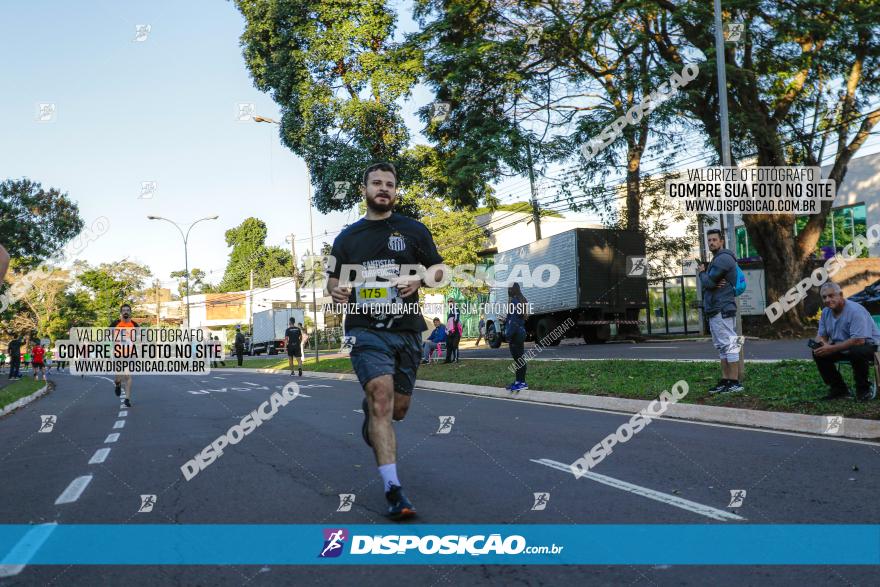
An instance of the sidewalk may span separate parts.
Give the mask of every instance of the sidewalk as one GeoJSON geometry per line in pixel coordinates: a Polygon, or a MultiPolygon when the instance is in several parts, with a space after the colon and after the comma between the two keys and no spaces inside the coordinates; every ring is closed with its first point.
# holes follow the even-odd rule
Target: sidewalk
{"type": "MultiPolygon", "coordinates": [[[[663,418],[699,422],[714,423],[798,433],[837,438],[847,438],[880,442],[880,421],[840,417],[840,426],[831,428],[833,415],[822,416],[677,403],[670,405],[663,418]],[[825,433],[832,428],[836,433],[825,433]]],[[[502,388],[424,380],[418,379],[415,386],[427,389],[479,396],[575,407],[633,414],[645,408],[651,401],[568,393],[542,391],[531,389],[514,395],[502,388]]],[[[304,377],[326,378],[347,381],[358,381],[355,375],[347,374],[304,371],[304,377]]],[[[273,369],[243,369],[237,371],[264,373],[284,373],[273,369]]]]}

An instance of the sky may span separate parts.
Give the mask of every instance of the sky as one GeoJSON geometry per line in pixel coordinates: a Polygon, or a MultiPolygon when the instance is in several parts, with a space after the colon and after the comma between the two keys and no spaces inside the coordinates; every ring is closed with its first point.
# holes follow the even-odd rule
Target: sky
{"type": "MultiPolygon", "coordinates": [[[[110,228],[77,256],[93,264],[128,259],[147,265],[166,287],[174,285],[169,272],[183,268],[183,238],[170,223],[147,220],[147,215],[163,216],[186,226],[192,221],[217,214],[219,220],[200,222],[189,236],[189,266],[207,271],[209,283],[221,280],[228,253],[223,232],[253,215],[268,224],[268,244],[289,247],[284,237],[294,233],[298,256],[310,246],[305,168],[302,160],[280,144],[276,125],[238,121],[238,103],[253,103],[257,114],[278,119],[279,110],[270,97],[254,88],[238,44],[245,21],[232,2],[197,0],[174,2],[164,0],[140,3],[35,1],[4,4],[0,21],[0,59],[5,89],[0,95],[0,178],[28,178],[67,193],[77,204],[87,227],[106,216],[110,228]],[[54,104],[54,113],[46,123],[38,120],[40,104],[54,104]],[[152,198],[141,197],[143,182],[156,182],[152,198]],[[145,40],[136,41],[136,25],[150,25],[145,40]]],[[[357,210],[326,215],[314,212],[315,248],[358,217],[357,210]]],[[[433,98],[426,88],[418,88],[404,107],[404,116],[417,143],[421,124],[412,113],[433,98]]],[[[402,31],[415,29],[405,8],[399,25],[402,31]]],[[[528,183],[518,182],[510,191],[527,199],[528,183]]]]}

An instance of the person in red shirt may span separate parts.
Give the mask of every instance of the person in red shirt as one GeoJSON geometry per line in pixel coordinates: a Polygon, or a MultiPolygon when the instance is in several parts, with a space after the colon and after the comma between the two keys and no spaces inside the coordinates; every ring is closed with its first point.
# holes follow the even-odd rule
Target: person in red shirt
{"type": "MultiPolygon", "coordinates": [[[[132,377],[130,371],[126,370],[117,374],[115,378],[115,392],[116,396],[121,396],[123,384],[124,386],[125,395],[122,401],[122,406],[127,407],[131,407],[132,388],[132,377]]],[[[110,324],[111,328],[126,328],[130,329],[139,328],[139,325],[131,319],[132,311],[130,304],[123,304],[120,309],[120,319],[110,324]]]]}
{"type": "Polygon", "coordinates": [[[45,351],[44,347],[41,344],[40,339],[37,339],[31,353],[32,355],[32,361],[34,369],[34,379],[36,382],[39,378],[39,373],[42,372],[44,381],[47,381],[47,376],[44,363],[45,351]]]}

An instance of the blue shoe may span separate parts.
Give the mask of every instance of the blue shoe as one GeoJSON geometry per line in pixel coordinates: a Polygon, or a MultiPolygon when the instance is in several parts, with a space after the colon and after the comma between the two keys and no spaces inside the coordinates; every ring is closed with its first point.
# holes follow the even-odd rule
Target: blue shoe
{"type": "Polygon", "coordinates": [[[528,385],[524,382],[516,382],[511,390],[513,392],[519,392],[524,390],[528,390],[528,385]]]}
{"type": "Polygon", "coordinates": [[[400,486],[392,485],[389,491],[385,495],[389,504],[388,513],[389,518],[396,521],[415,516],[416,512],[415,508],[404,494],[400,486]]]}
{"type": "Polygon", "coordinates": [[[515,382],[505,387],[505,389],[509,391],[513,391],[516,386],[517,386],[519,382],[515,382]]]}

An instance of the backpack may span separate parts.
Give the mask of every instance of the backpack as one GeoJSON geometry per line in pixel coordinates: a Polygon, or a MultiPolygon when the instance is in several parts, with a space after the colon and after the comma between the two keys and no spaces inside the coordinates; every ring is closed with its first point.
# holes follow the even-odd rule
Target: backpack
{"type": "Polygon", "coordinates": [[[741,294],[745,292],[747,285],[746,279],[744,273],[737,263],[736,268],[736,282],[734,290],[735,293],[735,297],[739,297],[741,294]]]}

